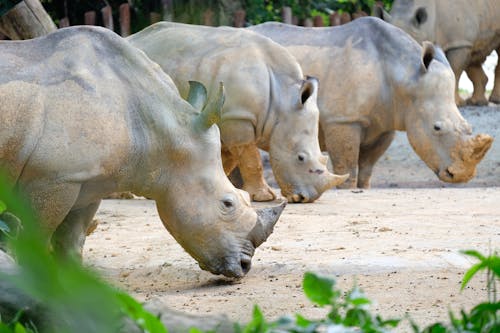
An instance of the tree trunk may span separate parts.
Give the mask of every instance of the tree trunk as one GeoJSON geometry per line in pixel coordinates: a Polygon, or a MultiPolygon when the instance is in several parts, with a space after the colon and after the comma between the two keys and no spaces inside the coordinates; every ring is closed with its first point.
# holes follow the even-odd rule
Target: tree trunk
{"type": "Polygon", "coordinates": [[[0,32],[14,40],[25,39],[29,39],[45,35],[58,29],[41,4],[39,0],[24,0],[18,4],[0,18],[0,32]]]}

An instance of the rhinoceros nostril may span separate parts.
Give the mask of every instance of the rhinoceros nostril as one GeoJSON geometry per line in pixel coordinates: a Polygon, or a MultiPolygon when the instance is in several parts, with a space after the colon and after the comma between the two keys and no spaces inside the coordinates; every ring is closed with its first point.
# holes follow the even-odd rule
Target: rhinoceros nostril
{"type": "Polygon", "coordinates": [[[243,273],[246,274],[248,273],[251,267],[251,259],[246,258],[242,258],[240,261],[240,263],[243,273]]]}
{"type": "Polygon", "coordinates": [[[314,169],[309,169],[309,173],[314,173],[320,175],[323,173],[324,173],[325,170],[318,169],[312,170],[314,169]]]}
{"type": "Polygon", "coordinates": [[[446,171],[446,175],[451,179],[455,178],[454,177],[454,174],[451,172],[450,171],[448,167],[445,171],[446,171]]]}

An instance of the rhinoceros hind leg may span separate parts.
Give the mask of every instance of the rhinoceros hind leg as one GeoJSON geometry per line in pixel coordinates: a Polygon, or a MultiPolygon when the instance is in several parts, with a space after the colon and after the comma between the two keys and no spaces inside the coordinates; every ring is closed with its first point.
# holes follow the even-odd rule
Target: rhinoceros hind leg
{"type": "Polygon", "coordinates": [[[361,126],[357,123],[352,123],[348,124],[337,124],[323,125],[323,131],[325,144],[331,160],[333,168],[334,174],[350,174],[349,178],[342,184],[336,187],[344,189],[351,188],[356,188],[358,175],[358,163],[361,135],[361,126]]]}
{"type": "Polygon", "coordinates": [[[465,100],[459,96],[459,92],[458,87],[460,76],[467,66],[470,58],[470,48],[457,48],[447,51],[446,54],[447,58],[450,64],[455,75],[456,80],[455,93],[455,99],[457,106],[465,106],[465,100]]]}
{"type": "Polygon", "coordinates": [[[469,66],[466,70],[467,75],[473,84],[473,95],[465,101],[467,105],[483,106],[488,104],[488,100],[486,99],[485,92],[485,88],[488,81],[488,78],[484,72],[482,68],[481,64],[475,64],[469,66]]]}
{"type": "Polygon", "coordinates": [[[240,151],[239,158],[239,163],[238,163],[243,181],[243,190],[247,191],[253,201],[273,201],[277,196],[266,182],[263,176],[263,167],[261,157],[258,148],[253,144],[247,144],[249,145],[239,146],[238,149],[240,151]]]}
{"type": "Polygon", "coordinates": [[[90,226],[92,228],[93,218],[99,206],[100,202],[99,200],[98,202],[90,204],[86,207],[70,211],[56,230],[52,237],[52,245],[55,252],[62,256],[68,256],[73,255],[80,259],[81,257],[86,235],[90,226]]]}
{"type": "Polygon", "coordinates": [[[496,104],[500,104],[500,48],[496,50],[498,57],[498,59],[497,64],[495,70],[494,86],[491,94],[489,98],[489,101],[496,104]]]}
{"type": "Polygon", "coordinates": [[[392,142],[395,134],[394,130],[383,134],[373,143],[368,146],[362,146],[360,150],[359,159],[359,164],[358,179],[357,188],[369,188],[373,167],[375,164],[384,153],[392,142]]]}

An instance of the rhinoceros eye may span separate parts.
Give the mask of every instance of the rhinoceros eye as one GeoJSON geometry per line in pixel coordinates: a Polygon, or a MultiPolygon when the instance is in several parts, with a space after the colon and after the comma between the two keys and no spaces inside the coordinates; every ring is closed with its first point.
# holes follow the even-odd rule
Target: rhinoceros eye
{"type": "Polygon", "coordinates": [[[440,131],[441,129],[440,125],[436,124],[434,126],[434,130],[436,131],[440,131]]]}
{"type": "Polygon", "coordinates": [[[221,205],[222,205],[224,209],[229,210],[233,209],[235,206],[235,199],[234,197],[230,195],[227,195],[223,197],[221,201],[221,205]]]}

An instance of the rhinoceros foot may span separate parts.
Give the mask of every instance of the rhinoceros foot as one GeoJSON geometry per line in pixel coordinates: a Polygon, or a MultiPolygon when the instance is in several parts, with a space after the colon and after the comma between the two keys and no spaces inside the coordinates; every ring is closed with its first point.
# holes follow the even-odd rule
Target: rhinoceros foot
{"type": "Polygon", "coordinates": [[[260,202],[271,201],[276,200],[277,196],[273,190],[266,184],[262,184],[259,186],[254,186],[250,184],[245,184],[245,186],[243,186],[243,190],[244,190],[248,192],[250,196],[252,201],[256,201],[260,202]]]}
{"type": "Polygon", "coordinates": [[[489,98],[489,102],[496,104],[500,104],[500,94],[498,95],[496,95],[492,94],[489,98]]]}
{"type": "Polygon", "coordinates": [[[485,96],[478,97],[474,96],[472,96],[466,100],[466,104],[468,105],[477,106],[483,106],[488,105],[488,101],[485,96]]]}

